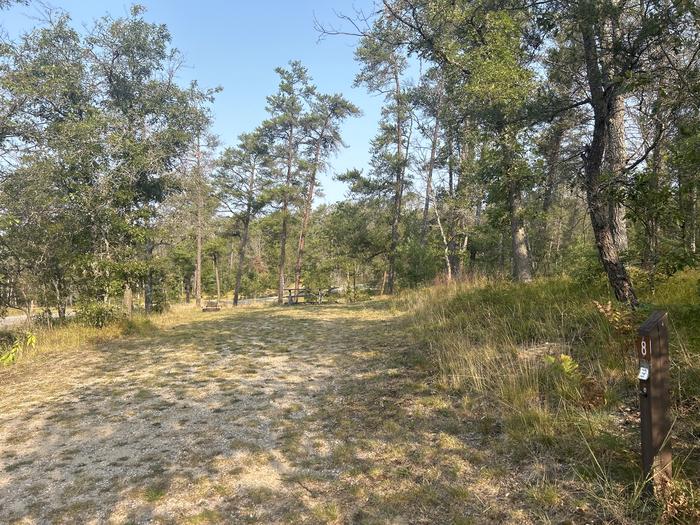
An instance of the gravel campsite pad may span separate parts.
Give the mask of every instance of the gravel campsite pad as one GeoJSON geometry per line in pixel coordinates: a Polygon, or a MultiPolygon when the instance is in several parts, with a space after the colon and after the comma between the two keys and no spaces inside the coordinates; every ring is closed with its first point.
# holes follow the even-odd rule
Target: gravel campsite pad
{"type": "Polygon", "coordinates": [[[39,356],[0,371],[0,523],[529,523],[532,503],[523,494],[527,473],[519,473],[477,433],[459,399],[452,399],[433,386],[403,331],[401,316],[379,301],[370,304],[229,309],[214,313],[191,312],[149,333],[39,356]]]}

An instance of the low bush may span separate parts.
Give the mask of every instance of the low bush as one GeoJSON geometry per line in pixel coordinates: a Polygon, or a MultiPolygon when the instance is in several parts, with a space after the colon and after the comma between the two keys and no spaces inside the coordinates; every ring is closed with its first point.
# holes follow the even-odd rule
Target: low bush
{"type": "Polygon", "coordinates": [[[125,336],[140,335],[147,335],[157,329],[153,322],[149,319],[144,317],[134,317],[130,318],[124,318],[119,321],[118,324],[121,334],[125,336]]]}
{"type": "Polygon", "coordinates": [[[93,301],[80,304],[76,307],[76,318],[78,322],[90,327],[101,328],[124,318],[124,313],[119,307],[102,302],[93,301]]]}

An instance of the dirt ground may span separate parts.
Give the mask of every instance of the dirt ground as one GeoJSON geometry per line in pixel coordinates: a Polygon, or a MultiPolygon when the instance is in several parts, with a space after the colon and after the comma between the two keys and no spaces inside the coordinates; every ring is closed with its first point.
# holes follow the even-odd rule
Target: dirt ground
{"type": "Polygon", "coordinates": [[[0,371],[0,523],[367,523],[527,523],[539,521],[524,487],[532,473],[515,471],[476,431],[460,401],[439,392],[422,369],[403,327],[401,316],[379,301],[355,305],[244,308],[204,314],[193,310],[184,319],[144,336],[135,336],[31,359],[0,371]]]}

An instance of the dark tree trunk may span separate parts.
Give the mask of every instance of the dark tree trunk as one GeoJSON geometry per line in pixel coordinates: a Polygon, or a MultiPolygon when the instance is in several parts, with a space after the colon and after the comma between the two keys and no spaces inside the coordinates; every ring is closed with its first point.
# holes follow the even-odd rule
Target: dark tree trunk
{"type": "Polygon", "coordinates": [[[244,219],[244,223],[240,243],[238,255],[238,264],[236,270],[233,304],[234,306],[238,306],[242,279],[243,269],[249,233],[249,226],[250,218],[248,213],[244,219]]]}
{"type": "Polygon", "coordinates": [[[287,241],[288,219],[288,205],[286,201],[283,205],[282,212],[283,215],[280,236],[280,252],[278,272],[278,296],[277,300],[278,304],[282,305],[284,300],[285,278],[286,248],[287,241]]]}
{"type": "Polygon", "coordinates": [[[294,154],[293,150],[294,146],[294,128],[289,130],[287,149],[285,189],[282,206],[282,221],[280,235],[280,253],[278,271],[278,295],[277,302],[281,305],[284,301],[286,258],[286,250],[288,231],[289,209],[289,192],[291,188],[294,154]]]}
{"type": "MultiPolygon", "coordinates": [[[[561,144],[563,133],[563,128],[559,125],[555,125],[549,141],[547,145],[546,160],[546,184],[542,203],[542,207],[545,217],[555,200],[556,192],[559,181],[559,169],[561,144]]],[[[547,223],[545,219],[544,225],[546,238],[547,223]]]]}
{"type": "Polygon", "coordinates": [[[152,242],[148,241],[146,247],[146,257],[148,268],[144,285],[144,304],[145,314],[148,315],[153,311],[153,273],[151,265],[154,247],[152,242]]]}
{"type": "Polygon", "coordinates": [[[626,165],[625,134],[624,122],[625,114],[625,106],[623,97],[618,95],[611,98],[610,113],[607,126],[605,155],[604,160],[604,170],[610,179],[608,208],[609,218],[614,241],[619,253],[628,250],[628,238],[625,209],[619,194],[619,186],[622,184],[626,165]]]}
{"type": "Polygon", "coordinates": [[[313,202],[316,186],[316,179],[320,161],[322,143],[325,137],[326,129],[330,122],[331,116],[330,111],[327,115],[316,144],[315,149],[314,161],[308,181],[307,192],[305,197],[304,208],[301,227],[299,236],[295,266],[295,295],[298,295],[301,281],[301,274],[306,234],[311,215],[313,202]]]}
{"type": "MultiPolygon", "coordinates": [[[[469,258],[469,271],[472,272],[476,263],[478,251],[477,253],[477,248],[473,242],[473,234],[469,240],[468,244],[469,258]]],[[[482,198],[477,203],[475,209],[475,227],[479,227],[481,223],[482,203],[482,198]]]]}
{"type": "Polygon", "coordinates": [[[237,306],[239,302],[245,256],[248,244],[250,224],[253,217],[253,209],[255,196],[256,174],[256,166],[254,165],[249,175],[248,181],[246,201],[246,207],[245,214],[243,218],[243,230],[241,236],[238,254],[238,264],[236,270],[233,305],[237,306]]]}
{"type": "Polygon", "coordinates": [[[216,286],[217,292],[217,303],[220,299],[221,293],[221,285],[219,271],[218,257],[215,254],[212,258],[212,259],[215,275],[216,286]]]}
{"type": "Polygon", "coordinates": [[[203,215],[204,201],[202,193],[202,183],[201,153],[198,139],[197,139],[196,162],[196,173],[197,179],[195,182],[196,186],[196,250],[195,273],[195,300],[197,307],[201,307],[202,293],[202,255],[203,233],[203,215]]]}
{"type": "Polygon", "coordinates": [[[153,306],[153,279],[152,272],[149,268],[144,285],[144,306],[146,315],[148,315],[152,312],[153,306]]]}
{"type": "Polygon", "coordinates": [[[66,304],[62,302],[57,306],[58,316],[60,321],[65,321],[66,317],[66,304]]]}
{"type": "MultiPolygon", "coordinates": [[[[659,221],[660,215],[658,208],[658,204],[654,198],[645,209],[645,218],[642,222],[645,229],[644,244],[642,254],[642,267],[646,270],[652,292],[655,290],[655,281],[656,267],[658,260],[659,221]]],[[[666,168],[664,159],[665,151],[665,140],[660,139],[652,154],[651,165],[651,170],[649,182],[649,189],[652,196],[656,197],[659,193],[662,181],[665,177],[666,168]]],[[[655,127],[656,136],[661,137],[663,133],[663,125],[660,121],[655,127]]]]}
{"type": "Polygon", "coordinates": [[[190,276],[183,278],[183,286],[185,294],[185,304],[189,304],[191,300],[192,284],[192,278],[193,277],[190,276]]]}
{"type": "Polygon", "coordinates": [[[682,173],[679,176],[678,182],[679,186],[679,200],[681,215],[681,224],[683,243],[686,251],[693,254],[696,253],[697,225],[697,183],[693,174],[682,173]]]}
{"type": "MultiPolygon", "coordinates": [[[[64,321],[66,318],[66,306],[65,287],[63,283],[63,279],[60,278],[53,281],[54,286],[59,320],[64,321]]],[[[32,303],[30,300],[29,305],[29,318],[31,318],[32,303]]]]}
{"type": "Polygon", "coordinates": [[[421,238],[421,246],[425,247],[427,240],[429,217],[429,213],[432,191],[432,183],[435,163],[438,143],[439,131],[439,119],[437,115],[442,102],[442,92],[439,98],[434,125],[431,143],[431,148],[426,181],[426,190],[422,217],[421,238]]]}
{"type": "Polygon", "coordinates": [[[515,140],[513,132],[503,128],[499,134],[501,152],[503,156],[502,171],[506,181],[507,200],[510,222],[511,240],[512,278],[519,282],[528,282],[532,280],[532,264],[525,226],[521,184],[513,170],[514,163],[512,145],[515,140]]]}
{"type": "Polygon", "coordinates": [[[127,282],[124,286],[123,301],[123,307],[126,314],[130,319],[133,314],[133,292],[130,285],[127,282]]]}
{"type": "Polygon", "coordinates": [[[620,259],[610,219],[608,193],[601,186],[601,179],[606,142],[607,128],[613,107],[612,102],[616,95],[616,86],[611,83],[605,85],[598,54],[597,44],[594,30],[593,11],[589,10],[581,11],[580,27],[585,57],[587,81],[589,86],[594,117],[592,139],[583,157],[584,165],[584,183],[591,222],[601,262],[606,273],[611,287],[617,299],[634,307],[638,306],[638,301],[625,267],[620,259]]]}
{"type": "Polygon", "coordinates": [[[396,253],[398,248],[400,237],[400,222],[402,207],[404,185],[405,165],[405,159],[403,149],[403,130],[402,95],[398,69],[394,65],[394,92],[396,107],[396,123],[395,128],[396,138],[396,170],[394,188],[393,208],[391,228],[391,237],[388,258],[388,268],[386,286],[386,293],[393,294],[395,290],[396,253]]]}
{"type": "Polygon", "coordinates": [[[560,156],[564,125],[562,121],[558,121],[552,126],[549,139],[547,143],[545,156],[546,160],[546,179],[542,204],[542,218],[537,221],[539,228],[537,239],[533,252],[536,260],[541,261],[545,273],[549,272],[552,258],[552,247],[554,243],[554,235],[558,234],[559,230],[554,234],[550,230],[550,211],[557,200],[560,181],[560,156]]]}

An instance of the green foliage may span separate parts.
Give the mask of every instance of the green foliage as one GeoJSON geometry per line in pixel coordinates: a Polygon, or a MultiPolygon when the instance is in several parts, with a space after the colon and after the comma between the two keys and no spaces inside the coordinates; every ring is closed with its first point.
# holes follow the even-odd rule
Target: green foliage
{"type": "Polygon", "coordinates": [[[89,327],[101,328],[107,325],[120,320],[125,316],[120,307],[103,302],[91,301],[76,305],[75,311],[77,321],[89,327]]]}
{"type": "Polygon", "coordinates": [[[118,320],[119,329],[122,335],[127,336],[139,335],[140,336],[152,334],[157,329],[153,322],[147,317],[134,316],[130,318],[123,317],[118,320]]]}
{"type": "Polygon", "coordinates": [[[36,335],[32,332],[27,331],[19,334],[4,334],[4,337],[0,341],[0,365],[8,365],[14,362],[23,351],[35,347],[36,343],[36,335]]]}
{"type": "Polygon", "coordinates": [[[40,302],[42,306],[64,308],[70,296],[93,302],[120,292],[126,282],[134,289],[142,285],[151,263],[159,205],[178,188],[172,174],[175,164],[188,149],[204,120],[201,102],[212,96],[193,85],[182,90],[170,78],[178,55],[169,46],[170,36],[165,26],[145,22],[142,7],[136,7],[124,18],[103,17],[84,35],[71,28],[69,16],[60,16],[3,47],[0,89],[4,119],[0,147],[12,141],[12,151],[26,151],[4,167],[0,191],[0,207],[7,218],[0,233],[1,257],[7,262],[0,267],[0,282],[7,288],[1,296],[9,303],[40,302]]]}
{"type": "Polygon", "coordinates": [[[440,270],[440,259],[436,256],[435,251],[432,246],[421,245],[420,240],[414,237],[406,240],[400,247],[398,254],[397,270],[400,276],[400,283],[407,288],[413,288],[433,280],[440,270]]]}
{"type": "Polygon", "coordinates": [[[578,363],[569,355],[565,354],[560,354],[559,356],[547,355],[545,357],[546,368],[543,371],[543,381],[547,384],[552,396],[571,401],[580,402],[582,378],[578,363]]]}
{"type": "Polygon", "coordinates": [[[594,248],[588,245],[581,244],[572,247],[566,255],[563,262],[563,266],[567,269],[567,273],[577,282],[581,285],[591,283],[602,286],[605,281],[605,275],[599,261],[598,255],[594,248]]]}

